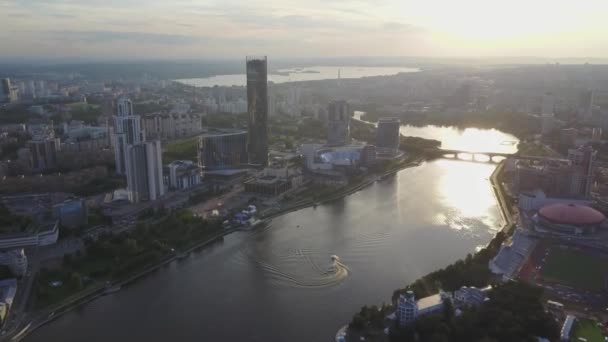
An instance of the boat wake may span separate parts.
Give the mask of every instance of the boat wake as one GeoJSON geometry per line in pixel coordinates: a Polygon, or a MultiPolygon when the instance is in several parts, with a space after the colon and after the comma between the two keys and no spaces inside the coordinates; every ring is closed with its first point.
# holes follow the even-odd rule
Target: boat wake
{"type": "Polygon", "coordinates": [[[249,251],[242,251],[243,262],[249,263],[253,260],[265,276],[275,284],[282,286],[286,286],[306,288],[314,288],[332,286],[337,284],[347,278],[350,272],[349,268],[335,255],[330,256],[327,264],[320,263],[316,262],[309,250],[287,250],[285,254],[271,253],[271,258],[266,258],[254,257],[254,254],[249,251]],[[268,259],[272,259],[271,263],[268,259]]]}

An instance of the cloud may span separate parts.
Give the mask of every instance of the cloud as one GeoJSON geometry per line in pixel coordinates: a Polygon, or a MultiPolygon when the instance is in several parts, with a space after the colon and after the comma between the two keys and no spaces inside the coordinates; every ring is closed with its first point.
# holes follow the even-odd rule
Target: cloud
{"type": "Polygon", "coordinates": [[[48,33],[55,39],[61,41],[88,43],[90,44],[122,41],[126,41],[141,44],[178,45],[198,44],[206,42],[209,38],[202,37],[174,34],[148,33],[142,32],[116,31],[52,31],[48,33]]]}
{"type": "Polygon", "coordinates": [[[400,22],[386,22],[383,26],[384,29],[390,31],[405,31],[415,33],[419,33],[427,31],[424,28],[417,26],[400,22]]]}

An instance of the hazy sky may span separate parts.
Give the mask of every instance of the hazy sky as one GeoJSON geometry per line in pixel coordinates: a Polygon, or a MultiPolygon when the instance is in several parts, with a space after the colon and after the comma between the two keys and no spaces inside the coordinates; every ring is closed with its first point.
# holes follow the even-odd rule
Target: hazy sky
{"type": "Polygon", "coordinates": [[[69,57],[104,58],[209,58],[240,57],[250,54],[263,54],[275,57],[374,56],[530,56],[553,57],[608,57],[608,0],[259,0],[192,0],[0,0],[0,57],[37,57],[46,58],[69,57]]]}

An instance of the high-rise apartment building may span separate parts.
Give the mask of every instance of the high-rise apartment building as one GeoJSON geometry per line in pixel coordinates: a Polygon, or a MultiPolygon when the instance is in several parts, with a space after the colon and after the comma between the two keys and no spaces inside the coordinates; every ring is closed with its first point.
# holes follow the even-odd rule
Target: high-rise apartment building
{"type": "Polygon", "coordinates": [[[27,147],[30,151],[32,171],[41,172],[51,170],[57,167],[57,153],[60,149],[60,138],[50,137],[39,137],[33,140],[27,142],[27,147]]]}
{"type": "Polygon", "coordinates": [[[117,101],[117,109],[115,118],[114,148],[115,152],[116,170],[120,174],[126,174],[127,180],[127,189],[129,201],[134,203],[151,200],[155,200],[161,197],[164,193],[162,158],[162,152],[160,140],[146,141],[144,131],[141,126],[141,117],[134,114],[132,102],[126,98],[122,98],[117,101]]]}
{"type": "Polygon", "coordinates": [[[327,145],[332,146],[342,146],[350,143],[350,122],[352,114],[349,104],[345,101],[334,101],[328,105],[328,132],[327,145]]]}
{"type": "Polygon", "coordinates": [[[114,145],[116,172],[119,174],[126,174],[127,157],[126,152],[128,145],[138,144],[146,140],[145,139],[144,133],[141,128],[141,121],[140,116],[134,114],[132,102],[128,99],[122,98],[117,101],[117,114],[114,118],[115,123],[114,132],[114,145]]]}
{"type": "Polygon", "coordinates": [[[162,152],[160,140],[144,142],[134,144],[127,145],[126,153],[127,163],[126,167],[127,181],[127,189],[129,201],[135,203],[146,201],[155,200],[161,197],[164,193],[162,158],[162,152]]]}
{"type": "Polygon", "coordinates": [[[249,157],[249,163],[263,166],[267,166],[268,162],[268,129],[267,125],[268,109],[267,67],[267,57],[246,57],[247,87],[248,128],[247,148],[249,157]]]}
{"type": "Polygon", "coordinates": [[[576,149],[568,149],[568,158],[573,164],[570,186],[570,190],[571,194],[581,196],[589,196],[594,180],[594,163],[596,159],[597,153],[591,146],[582,146],[576,149]]]}

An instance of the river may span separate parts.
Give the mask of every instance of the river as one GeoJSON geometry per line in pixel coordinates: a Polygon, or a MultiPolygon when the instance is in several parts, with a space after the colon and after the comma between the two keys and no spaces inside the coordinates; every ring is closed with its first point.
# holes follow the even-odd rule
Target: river
{"type": "MultiPolygon", "coordinates": [[[[364,67],[342,66],[313,66],[308,67],[285,69],[281,69],[274,73],[272,72],[268,74],[268,81],[275,83],[322,80],[342,78],[343,79],[395,75],[399,73],[418,72],[418,68],[392,67],[364,67]]],[[[203,78],[179,79],[175,81],[182,83],[198,87],[203,87],[224,86],[228,87],[233,86],[246,86],[246,74],[232,74],[230,75],[219,75],[203,78]]]]}
{"type": "MultiPolygon", "coordinates": [[[[274,219],[268,227],[254,231],[233,233],[223,240],[180,262],[175,262],[114,294],[99,299],[44,326],[28,337],[27,341],[273,341],[330,342],[338,328],[347,322],[362,305],[388,303],[393,290],[465,256],[490,240],[503,223],[489,181],[494,164],[443,159],[403,170],[343,199],[313,208],[302,209],[274,219]],[[340,260],[331,260],[335,254],[340,260]]],[[[516,141],[515,137],[496,131],[480,130],[477,134],[480,140],[491,134],[493,143],[478,142],[488,149],[500,149],[504,141],[516,141]]]]}

